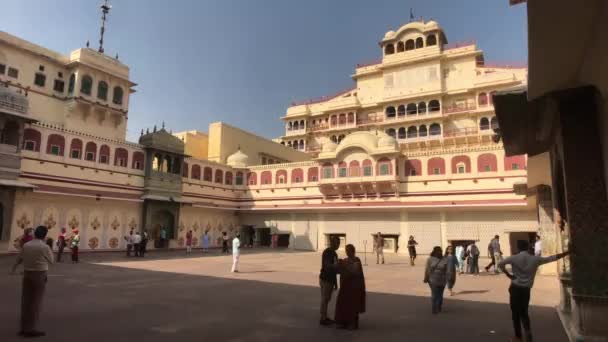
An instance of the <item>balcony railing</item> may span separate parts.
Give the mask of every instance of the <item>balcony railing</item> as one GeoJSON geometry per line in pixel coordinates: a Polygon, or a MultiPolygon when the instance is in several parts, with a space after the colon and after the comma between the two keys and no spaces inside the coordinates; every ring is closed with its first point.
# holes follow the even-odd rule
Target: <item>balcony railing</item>
{"type": "Polygon", "coordinates": [[[289,136],[305,134],[307,131],[307,129],[303,129],[299,128],[300,129],[287,129],[286,135],[289,136]]]}
{"type": "Polygon", "coordinates": [[[8,88],[8,83],[6,83],[7,86],[0,87],[0,108],[24,114],[27,114],[28,108],[28,100],[24,95],[17,93],[13,91],[8,88]]]}
{"type": "Polygon", "coordinates": [[[454,105],[448,106],[444,106],[443,109],[443,113],[446,114],[452,114],[471,111],[477,109],[477,108],[476,104],[472,103],[467,103],[465,104],[454,105]]]}
{"type": "Polygon", "coordinates": [[[479,130],[475,127],[468,127],[470,128],[466,128],[447,130],[443,132],[443,137],[445,138],[449,138],[466,136],[477,135],[479,130]]]}
{"type": "Polygon", "coordinates": [[[357,123],[356,121],[357,126],[362,125],[372,124],[379,123],[384,121],[384,118],[382,117],[372,117],[370,118],[357,118],[357,123]]]}
{"type": "Polygon", "coordinates": [[[327,96],[323,96],[311,99],[299,101],[295,101],[290,104],[290,106],[309,105],[324,102],[337,97],[353,90],[357,88],[354,86],[338,92],[332,95],[327,96]]]}
{"type": "Polygon", "coordinates": [[[355,122],[350,122],[352,123],[341,123],[332,125],[330,124],[326,124],[311,126],[307,128],[307,132],[314,132],[327,130],[336,129],[343,129],[352,128],[356,127],[355,122]]]}

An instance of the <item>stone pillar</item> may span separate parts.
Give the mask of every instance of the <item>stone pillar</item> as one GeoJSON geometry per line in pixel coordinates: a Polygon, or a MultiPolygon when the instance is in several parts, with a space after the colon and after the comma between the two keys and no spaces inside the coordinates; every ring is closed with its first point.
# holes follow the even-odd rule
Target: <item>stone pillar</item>
{"type": "MultiPolygon", "coordinates": [[[[551,188],[545,185],[538,185],[536,193],[536,205],[539,228],[538,234],[540,235],[542,244],[542,255],[545,256],[553,255],[558,253],[558,233],[555,226],[553,216],[553,204],[551,188]]],[[[558,275],[558,263],[551,263],[541,266],[540,273],[546,275],[558,275]]]]}
{"type": "Polygon", "coordinates": [[[405,210],[401,210],[400,215],[400,227],[399,246],[398,253],[400,254],[407,255],[408,253],[407,244],[409,239],[410,233],[408,217],[408,212],[405,210]]]}

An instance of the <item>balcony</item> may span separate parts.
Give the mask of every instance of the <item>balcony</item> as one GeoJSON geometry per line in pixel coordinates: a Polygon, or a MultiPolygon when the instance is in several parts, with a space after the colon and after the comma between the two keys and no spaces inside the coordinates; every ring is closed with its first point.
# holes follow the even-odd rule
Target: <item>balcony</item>
{"type": "Polygon", "coordinates": [[[442,111],[434,111],[432,112],[427,112],[416,114],[398,115],[394,117],[386,117],[383,122],[386,124],[406,122],[411,122],[420,120],[424,120],[443,117],[442,111]]]}
{"type": "Polygon", "coordinates": [[[317,132],[322,131],[339,130],[356,128],[357,125],[353,122],[354,123],[345,123],[330,125],[331,124],[326,124],[316,125],[308,127],[306,131],[309,132],[317,132]]]}
{"type": "Polygon", "coordinates": [[[20,93],[14,91],[8,88],[8,81],[5,87],[0,87],[0,111],[20,116],[27,115],[28,111],[28,101],[26,96],[20,93]]]}
{"type": "Polygon", "coordinates": [[[306,134],[308,130],[306,129],[293,129],[289,130],[289,128],[286,132],[286,136],[298,136],[306,134]]]}
{"type": "Polygon", "coordinates": [[[369,118],[357,118],[356,123],[357,126],[361,126],[377,124],[380,123],[384,121],[384,118],[382,117],[373,117],[369,118]]]}
{"type": "Polygon", "coordinates": [[[400,145],[423,142],[432,141],[437,141],[442,139],[442,135],[438,134],[434,134],[434,135],[421,136],[411,137],[401,138],[397,139],[400,145]]]}
{"type": "Polygon", "coordinates": [[[319,190],[325,195],[344,195],[365,194],[366,196],[370,193],[397,192],[399,186],[399,182],[396,175],[378,175],[376,176],[339,177],[331,178],[321,178],[319,181],[319,190]]]}
{"type": "Polygon", "coordinates": [[[476,104],[472,103],[465,103],[461,104],[455,104],[443,107],[443,114],[446,115],[452,115],[461,113],[465,113],[476,110],[477,108],[476,104]]]}
{"type": "Polygon", "coordinates": [[[461,137],[474,136],[478,135],[479,130],[475,127],[470,127],[468,128],[463,128],[457,129],[447,130],[443,132],[443,137],[446,138],[456,138],[461,137]]]}

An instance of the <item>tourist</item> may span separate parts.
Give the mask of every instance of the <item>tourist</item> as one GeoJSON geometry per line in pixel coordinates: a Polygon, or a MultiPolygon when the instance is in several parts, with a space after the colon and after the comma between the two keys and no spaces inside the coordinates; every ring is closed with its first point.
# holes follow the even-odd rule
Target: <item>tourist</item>
{"type": "Polygon", "coordinates": [[[455,254],[458,264],[458,273],[463,274],[466,272],[466,252],[465,247],[459,244],[459,245],[455,247],[454,252],[454,256],[455,254]]]}
{"type": "Polygon", "coordinates": [[[134,256],[136,257],[140,256],[140,253],[142,238],[139,232],[137,230],[133,236],[133,246],[134,256]]]}
{"type": "Polygon", "coordinates": [[[383,250],[384,248],[384,239],[382,236],[381,232],[378,232],[374,239],[374,245],[373,247],[376,254],[377,260],[376,264],[380,264],[380,257],[383,265],[385,263],[383,250]]]}
{"type": "Polygon", "coordinates": [[[467,253],[469,256],[469,273],[475,275],[479,275],[479,257],[480,253],[479,249],[476,245],[476,241],[473,241],[467,248],[467,253]]]}
{"type": "Polygon", "coordinates": [[[332,235],[330,238],[330,246],[323,251],[322,256],[322,266],[320,271],[319,280],[321,291],[320,322],[320,324],[326,326],[334,323],[334,321],[328,318],[327,312],[329,303],[331,299],[333,291],[338,289],[337,281],[338,263],[338,257],[336,251],[340,245],[340,239],[332,235]]]}
{"type": "Polygon", "coordinates": [[[133,230],[130,230],[129,235],[124,237],[124,238],[127,243],[126,256],[130,258],[133,247],[133,230]]]}
{"type": "Polygon", "coordinates": [[[193,237],[192,230],[189,230],[186,234],[186,245],[187,253],[190,253],[192,250],[192,241],[193,237]]]}
{"type": "Polygon", "coordinates": [[[361,260],[355,256],[355,248],[352,244],[348,244],[345,248],[347,258],[339,261],[338,266],[338,271],[340,275],[340,288],[337,297],[335,312],[335,321],[339,328],[352,329],[358,329],[359,325],[359,314],[365,312],[366,304],[365,281],[361,260]]]}
{"type": "Polygon", "coordinates": [[[160,247],[162,248],[166,248],[167,242],[167,231],[165,227],[161,227],[160,232],[160,247]]]}
{"type": "Polygon", "coordinates": [[[445,257],[447,260],[447,286],[450,293],[450,297],[454,295],[453,288],[455,284],[456,280],[456,276],[457,270],[461,267],[457,258],[454,254],[454,250],[453,246],[448,246],[446,249],[445,257]]]}
{"type": "Polygon", "coordinates": [[[78,263],[79,261],[79,240],[80,242],[79,230],[75,227],[72,232],[72,235],[69,240],[70,240],[71,255],[72,259],[72,263],[78,263]]]}
{"type": "Polygon", "coordinates": [[[145,231],[144,229],[143,234],[141,240],[141,242],[139,248],[139,255],[140,257],[144,257],[145,254],[147,249],[147,244],[149,240],[149,235],[146,229],[145,231]]]}
{"type": "Polygon", "coordinates": [[[205,231],[201,239],[202,243],[202,251],[203,253],[207,253],[208,252],[209,244],[209,238],[208,231],[205,231]]]}
{"type": "Polygon", "coordinates": [[[536,240],[534,246],[534,255],[540,257],[542,254],[542,246],[541,237],[538,235],[536,235],[536,240]]]}
{"type": "Polygon", "coordinates": [[[61,228],[60,234],[59,234],[57,242],[58,251],[57,254],[57,262],[61,262],[62,255],[65,247],[66,247],[66,228],[61,228]]]}
{"type": "Polygon", "coordinates": [[[46,241],[47,247],[48,245],[52,252],[53,249],[53,245],[54,241],[51,237],[47,237],[45,243],[46,241]]]}
{"type": "Polygon", "coordinates": [[[494,271],[497,275],[499,272],[499,270],[497,266],[499,264],[502,259],[502,253],[498,235],[495,235],[495,236],[490,242],[488,246],[488,252],[492,260],[490,264],[485,267],[486,272],[489,272],[489,270],[493,265],[494,267],[494,271]]]}
{"type": "Polygon", "coordinates": [[[20,248],[22,248],[25,244],[26,243],[33,240],[34,238],[34,229],[32,228],[26,228],[24,231],[24,233],[21,238],[19,244],[20,248]]]}
{"type": "Polygon", "coordinates": [[[237,234],[233,240],[232,243],[233,264],[231,270],[233,273],[237,272],[238,274],[238,268],[240,253],[240,234],[237,234]]]}
{"type": "Polygon", "coordinates": [[[222,232],[222,253],[228,254],[229,253],[228,248],[228,237],[226,232],[222,232]]]}
{"type": "Polygon", "coordinates": [[[416,245],[418,245],[418,244],[414,238],[414,236],[410,236],[407,245],[410,258],[410,262],[411,266],[414,266],[415,265],[416,253],[416,245]]]}
{"type": "Polygon", "coordinates": [[[519,253],[507,258],[499,263],[497,267],[511,279],[511,284],[509,289],[510,297],[510,304],[515,335],[515,341],[522,341],[522,335],[521,326],[523,325],[526,337],[526,341],[532,341],[532,336],[528,312],[528,308],[530,299],[530,292],[533,285],[537,269],[540,265],[555,261],[568,255],[570,252],[565,252],[555,255],[547,257],[543,257],[532,255],[528,252],[529,246],[529,242],[525,240],[518,240],[517,245],[519,253]],[[504,267],[511,264],[511,274],[504,267]]]}
{"type": "Polygon", "coordinates": [[[21,312],[21,319],[19,335],[25,337],[38,337],[45,336],[45,333],[36,329],[45,289],[47,281],[47,273],[49,265],[53,263],[53,251],[44,243],[48,230],[45,226],[38,226],[35,231],[35,239],[27,242],[22,248],[18,257],[18,264],[23,263],[24,269],[22,287],[21,312]]]}
{"type": "Polygon", "coordinates": [[[440,246],[435,246],[432,251],[426,265],[425,271],[424,282],[429,284],[431,290],[432,314],[437,314],[442,311],[443,295],[447,280],[447,258],[442,257],[442,250],[440,246]]]}
{"type": "Polygon", "coordinates": [[[253,249],[255,237],[255,228],[252,226],[250,226],[249,229],[249,247],[253,249]]]}

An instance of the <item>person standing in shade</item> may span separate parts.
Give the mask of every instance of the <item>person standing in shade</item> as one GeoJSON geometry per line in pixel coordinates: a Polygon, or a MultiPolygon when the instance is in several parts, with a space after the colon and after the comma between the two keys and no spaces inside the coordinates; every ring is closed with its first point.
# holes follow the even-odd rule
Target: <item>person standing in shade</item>
{"type": "Polygon", "coordinates": [[[569,255],[569,252],[565,252],[555,255],[547,257],[543,257],[532,255],[528,252],[529,246],[529,242],[525,240],[518,240],[517,245],[519,253],[503,260],[497,266],[505,275],[511,279],[511,284],[509,289],[510,297],[510,306],[512,313],[512,318],[515,335],[515,341],[522,341],[522,324],[528,342],[532,341],[532,335],[528,309],[530,298],[530,293],[538,267],[541,265],[555,261],[569,255]],[[511,265],[512,274],[506,270],[505,265],[511,265]]]}
{"type": "Polygon", "coordinates": [[[144,257],[145,254],[147,249],[147,244],[149,240],[149,236],[147,230],[144,230],[143,233],[139,249],[139,255],[140,257],[144,257]]]}
{"type": "Polygon", "coordinates": [[[536,235],[536,240],[534,246],[534,255],[539,257],[542,256],[542,246],[541,237],[538,235],[536,235]]]}
{"type": "Polygon", "coordinates": [[[208,231],[205,231],[201,239],[202,243],[202,251],[203,253],[207,253],[208,252],[209,244],[209,238],[208,231]]]}
{"type": "Polygon", "coordinates": [[[454,254],[457,260],[458,264],[458,273],[463,274],[466,272],[466,251],[464,247],[465,246],[459,245],[457,246],[456,246],[454,250],[454,254]]]}
{"type": "Polygon", "coordinates": [[[340,275],[340,287],[336,302],[335,315],[335,321],[339,328],[353,330],[359,328],[359,314],[364,313],[366,309],[366,299],[365,280],[361,260],[355,255],[356,251],[352,244],[349,244],[344,248],[348,257],[338,262],[338,271],[340,275]]]}
{"type": "Polygon", "coordinates": [[[133,236],[133,246],[134,256],[138,257],[139,256],[140,256],[142,238],[139,232],[140,231],[136,231],[133,236]]]}
{"type": "Polygon", "coordinates": [[[190,253],[192,250],[192,243],[193,235],[191,230],[186,233],[186,243],[187,253],[190,253]]]}
{"type": "Polygon", "coordinates": [[[166,248],[167,246],[167,231],[165,227],[161,227],[160,232],[160,247],[162,248],[166,248]]]}
{"type": "Polygon", "coordinates": [[[124,238],[127,244],[126,255],[128,258],[129,256],[130,258],[133,247],[133,230],[132,230],[128,233],[130,234],[124,237],[124,238]]]}
{"type": "Polygon", "coordinates": [[[381,233],[382,232],[378,232],[374,240],[374,249],[376,254],[377,260],[376,264],[379,264],[381,259],[383,265],[385,262],[383,250],[384,248],[384,239],[381,233]]]}
{"type": "Polygon", "coordinates": [[[427,261],[425,270],[424,283],[428,283],[431,291],[432,314],[437,314],[442,311],[443,295],[447,281],[447,275],[448,265],[447,258],[443,258],[441,247],[435,246],[432,251],[428,260],[427,261]]]}
{"type": "Polygon", "coordinates": [[[47,335],[45,333],[36,329],[46,286],[49,264],[53,264],[53,251],[45,244],[45,240],[48,230],[45,226],[38,226],[34,233],[35,239],[28,242],[24,245],[18,257],[18,263],[24,265],[24,270],[22,288],[21,313],[21,319],[19,335],[25,337],[39,337],[47,335]]]}
{"type": "Polygon", "coordinates": [[[237,272],[238,274],[238,268],[240,253],[240,234],[237,234],[233,240],[232,243],[233,264],[231,270],[233,273],[237,272]]]}
{"type": "Polygon", "coordinates": [[[461,267],[457,258],[454,254],[453,246],[448,246],[446,249],[445,257],[447,260],[447,286],[450,293],[450,297],[454,295],[453,288],[455,286],[457,270],[461,267]]]}
{"type": "Polygon", "coordinates": [[[414,238],[414,236],[410,236],[407,245],[410,258],[410,262],[411,266],[414,266],[415,264],[415,260],[417,255],[416,251],[416,247],[418,244],[414,238]]]}
{"type": "Polygon", "coordinates": [[[222,253],[228,254],[229,253],[228,248],[228,237],[226,232],[222,232],[222,253]]]}
{"type": "Polygon", "coordinates": [[[475,240],[467,247],[467,251],[469,256],[469,273],[473,275],[479,275],[479,257],[480,253],[479,249],[476,245],[476,244],[475,240]]]}
{"type": "Polygon", "coordinates": [[[57,254],[57,262],[61,262],[62,255],[64,250],[66,246],[66,228],[61,228],[60,234],[59,234],[57,242],[58,251],[57,254]]]}
{"type": "Polygon", "coordinates": [[[338,237],[332,236],[330,239],[330,246],[323,251],[322,256],[322,263],[319,278],[319,282],[321,290],[320,321],[320,325],[326,326],[334,323],[334,321],[328,318],[328,306],[332,296],[333,291],[338,289],[337,281],[338,267],[338,257],[336,251],[340,245],[340,241],[338,237]]]}
{"type": "Polygon", "coordinates": [[[72,232],[72,236],[70,238],[70,243],[71,253],[72,263],[78,263],[79,261],[79,240],[80,242],[79,230],[75,227],[72,232]]]}

